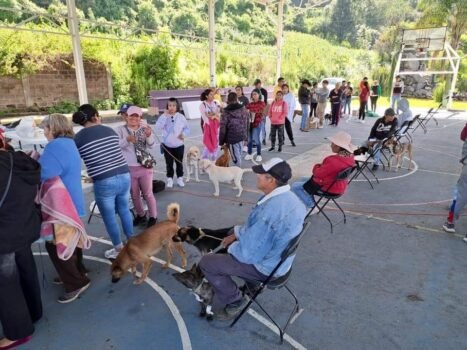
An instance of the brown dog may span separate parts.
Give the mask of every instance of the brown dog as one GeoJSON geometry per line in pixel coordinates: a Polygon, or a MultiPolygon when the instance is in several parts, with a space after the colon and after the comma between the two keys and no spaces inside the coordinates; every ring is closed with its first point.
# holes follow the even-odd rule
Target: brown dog
{"type": "Polygon", "coordinates": [[[176,235],[179,229],[178,222],[180,214],[180,206],[176,203],[170,203],[167,208],[167,220],[158,223],[147,229],[142,233],[129,239],[116,258],[111,267],[112,282],[117,283],[130,268],[135,278],[134,284],[140,285],[145,280],[149,273],[152,263],[151,256],[155,255],[163,248],[165,248],[167,261],[163,268],[167,268],[171,262],[173,255],[173,248],[175,248],[182,258],[182,267],[186,267],[187,263],[186,254],[181,243],[173,242],[172,237],[176,235]],[[141,277],[136,279],[136,269],[138,264],[142,265],[141,277]]]}
{"type": "Polygon", "coordinates": [[[408,170],[411,170],[413,155],[413,150],[412,143],[403,143],[399,142],[395,141],[389,141],[388,147],[391,153],[391,156],[389,160],[389,171],[393,168],[393,163],[395,160],[395,171],[398,171],[402,166],[405,154],[409,159],[408,170]]]}
{"type": "Polygon", "coordinates": [[[222,147],[224,153],[216,160],[215,164],[216,166],[225,167],[229,167],[231,158],[229,148],[227,144],[224,144],[222,147]]]}

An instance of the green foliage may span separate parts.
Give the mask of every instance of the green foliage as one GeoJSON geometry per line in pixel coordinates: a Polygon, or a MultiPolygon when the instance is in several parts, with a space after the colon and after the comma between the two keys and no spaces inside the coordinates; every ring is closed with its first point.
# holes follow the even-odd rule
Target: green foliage
{"type": "Polygon", "coordinates": [[[47,109],[49,114],[56,113],[72,113],[76,111],[79,106],[79,102],[69,101],[62,101],[47,109]]]}
{"type": "Polygon", "coordinates": [[[433,98],[435,101],[435,102],[439,103],[443,102],[443,99],[445,95],[445,89],[446,85],[444,81],[443,82],[439,82],[433,92],[433,98]]]}

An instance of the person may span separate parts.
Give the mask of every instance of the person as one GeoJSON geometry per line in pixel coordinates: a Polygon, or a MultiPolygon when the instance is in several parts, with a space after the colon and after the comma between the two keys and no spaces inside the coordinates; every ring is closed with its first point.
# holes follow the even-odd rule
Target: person
{"type": "MultiPolygon", "coordinates": [[[[279,158],[273,158],[261,165],[253,166],[253,170],[257,175],[256,187],[264,194],[258,201],[250,213],[245,224],[241,226],[235,226],[229,235],[221,243],[228,248],[228,254],[209,254],[202,257],[199,265],[205,277],[210,283],[214,290],[215,298],[221,303],[226,305],[220,313],[215,314],[216,319],[227,320],[235,317],[247,303],[247,299],[243,297],[232,277],[237,277],[250,281],[264,281],[279,262],[283,251],[291,240],[300,234],[306,213],[306,209],[302,202],[290,191],[290,187],[287,183],[293,175],[288,163],[279,158]]],[[[293,262],[294,256],[290,256],[275,273],[275,277],[284,276],[290,269],[293,262]]]]}
{"type": "Polygon", "coordinates": [[[391,101],[391,108],[397,110],[398,106],[396,108],[396,103],[398,104],[401,98],[402,94],[404,90],[404,83],[402,80],[400,75],[397,75],[393,84],[392,96],[391,101]]]}
{"type": "Polygon", "coordinates": [[[382,92],[381,87],[378,81],[379,80],[374,80],[373,84],[371,87],[370,91],[371,109],[374,113],[376,111],[378,98],[380,97],[382,92]]]}
{"type": "Polygon", "coordinates": [[[136,151],[137,148],[150,152],[154,148],[155,142],[155,137],[153,132],[144,119],[142,119],[143,115],[142,109],[137,106],[132,106],[127,109],[126,117],[124,117],[125,124],[118,127],[115,130],[119,138],[120,147],[129,167],[131,182],[131,197],[136,212],[136,216],[133,222],[134,227],[145,223],[148,228],[157,222],[157,204],[152,190],[153,172],[153,168],[147,168],[137,162],[136,151]],[[141,196],[141,192],[148,206],[148,219],[146,216],[141,196]]]}
{"type": "MultiPolygon", "coordinates": [[[[455,223],[459,218],[462,211],[467,203],[467,123],[462,130],[460,135],[460,139],[463,143],[463,144],[460,162],[462,165],[462,169],[458,180],[455,189],[455,195],[449,210],[448,216],[444,225],[443,226],[444,231],[450,233],[456,233],[455,223]]],[[[467,235],[462,239],[467,243],[467,235]]]]}
{"type": "Polygon", "coordinates": [[[351,136],[345,132],[339,132],[334,135],[326,138],[332,143],[330,145],[333,155],[325,157],[321,164],[315,164],[312,170],[312,174],[311,179],[306,178],[292,184],[291,189],[303,202],[307,208],[312,209],[315,205],[313,196],[318,190],[337,195],[343,194],[347,188],[348,180],[335,180],[338,174],[347,168],[356,166],[353,153],[355,149],[351,142],[351,136]]]}
{"type": "MultiPolygon", "coordinates": [[[[256,79],[254,83],[255,88],[258,92],[260,96],[260,100],[264,102],[267,107],[268,104],[268,94],[267,90],[262,87],[262,83],[260,79],[256,79]]],[[[260,125],[261,129],[260,130],[260,140],[262,140],[262,143],[264,147],[266,144],[266,112],[260,125]]]]}
{"type": "MultiPolygon", "coordinates": [[[[38,160],[41,166],[41,183],[58,176],[60,178],[69,194],[77,212],[80,217],[85,217],[85,210],[84,199],[81,182],[81,162],[79,152],[73,139],[74,135],[73,129],[71,124],[65,116],[60,114],[52,114],[43,119],[41,126],[44,130],[44,135],[48,141],[41,156],[38,160]]],[[[49,256],[59,276],[53,283],[63,284],[65,293],[56,300],[60,303],[68,303],[73,301],[84,291],[90,286],[90,280],[87,275],[87,270],[84,266],[82,249],[77,247],[69,260],[63,260],[58,257],[56,246],[52,242],[46,241],[45,246],[49,256]]]]}
{"type": "Polygon", "coordinates": [[[220,117],[220,106],[214,99],[214,90],[206,89],[201,95],[201,100],[202,102],[200,106],[201,121],[203,133],[203,140],[204,148],[202,154],[202,159],[209,159],[213,161],[217,159],[220,117]]]}
{"type": "Polygon", "coordinates": [[[339,90],[340,90],[340,103],[339,116],[344,116],[344,110],[346,102],[346,97],[345,93],[347,89],[348,84],[349,83],[344,80],[343,80],[339,90]]]}
{"type": "MultiPolygon", "coordinates": [[[[368,148],[381,143],[382,140],[392,137],[397,130],[398,121],[392,108],[388,108],[385,112],[383,117],[377,119],[372,128],[369,135],[368,140],[363,143],[362,147],[353,154],[359,154],[368,150],[368,148]]],[[[374,164],[372,170],[374,171],[378,170],[380,163],[381,152],[380,151],[373,155],[374,160],[374,164]]]]}
{"type": "Polygon", "coordinates": [[[247,125],[249,118],[249,114],[246,108],[238,101],[236,92],[230,92],[227,97],[227,106],[224,108],[220,123],[219,144],[221,146],[225,144],[229,145],[232,161],[235,166],[241,167],[241,163],[243,142],[247,140],[247,125]]]}
{"type": "MultiPolygon", "coordinates": [[[[359,86],[359,90],[362,91],[363,87],[364,87],[365,83],[369,85],[368,81],[368,77],[364,77],[360,82],[359,86]]],[[[366,104],[365,107],[365,112],[368,112],[368,104],[366,104]]]]}
{"type": "Polygon", "coordinates": [[[124,118],[128,117],[127,110],[133,105],[129,103],[123,103],[120,107],[119,112],[118,110],[117,115],[121,115],[123,119],[124,118]]]}
{"type": "Polygon", "coordinates": [[[336,83],[335,88],[331,91],[329,95],[329,99],[331,104],[331,123],[330,125],[338,126],[338,124],[340,117],[341,96],[340,83],[336,83]]]}
{"type": "Polygon", "coordinates": [[[236,92],[239,103],[246,107],[249,103],[249,101],[248,97],[244,95],[243,87],[241,86],[236,86],[235,91],[236,92]]]}
{"type": "Polygon", "coordinates": [[[264,119],[264,116],[266,105],[264,101],[260,100],[260,93],[256,89],[251,92],[251,101],[246,108],[249,110],[251,116],[249,120],[250,124],[248,130],[249,133],[248,138],[248,149],[247,154],[244,159],[247,160],[253,160],[252,151],[254,142],[257,150],[256,155],[255,161],[260,162],[262,161],[261,150],[261,144],[260,137],[262,120],[264,119]]]}
{"type": "MultiPolygon", "coordinates": [[[[309,127],[309,121],[308,123],[310,113],[311,95],[310,86],[311,88],[311,84],[308,79],[303,79],[301,85],[298,91],[298,98],[301,108],[302,114],[300,128],[301,131],[308,131],[309,127]]],[[[294,114],[295,107],[292,112],[294,114]]],[[[285,100],[285,95],[284,98],[285,100]]],[[[289,107],[290,109],[290,104],[289,107]]]]}
{"type": "MultiPolygon", "coordinates": [[[[295,97],[291,91],[290,92],[289,87],[286,83],[285,85],[284,83],[282,93],[283,91],[283,98],[285,102],[286,102],[288,107],[288,111],[287,116],[285,120],[285,129],[288,137],[293,147],[296,147],[294,140],[292,125],[293,121],[293,117],[295,112],[295,103],[296,105],[295,97]]],[[[307,127],[308,129],[308,124],[307,127]]]]}
{"type": "Polygon", "coordinates": [[[224,104],[222,100],[222,90],[220,88],[216,87],[213,87],[210,89],[214,91],[214,95],[213,97],[214,101],[216,101],[219,106],[223,106],[224,104]]]}
{"type": "Polygon", "coordinates": [[[115,214],[117,213],[120,218],[125,236],[129,239],[133,234],[133,222],[129,207],[130,187],[131,182],[128,165],[121,150],[118,135],[112,128],[101,125],[101,120],[97,110],[91,104],[82,104],[72,116],[73,122],[84,127],[75,136],[75,142],[81,157],[87,168],[88,175],[92,177],[96,204],[102,217],[104,224],[113,244],[113,248],[105,252],[105,257],[109,259],[115,259],[123,246],[115,214]]]}
{"type": "Polygon", "coordinates": [[[319,124],[318,128],[323,128],[324,122],[324,117],[326,106],[327,101],[329,96],[328,81],[323,79],[322,83],[322,87],[316,90],[316,93],[318,98],[317,113],[319,120],[319,124]]]}
{"type": "Polygon", "coordinates": [[[180,187],[184,187],[183,176],[184,139],[189,135],[189,130],[187,121],[184,115],[179,112],[180,108],[179,102],[176,98],[170,97],[166,106],[166,110],[156,122],[155,128],[162,131],[162,137],[161,152],[163,153],[166,164],[166,184],[168,188],[172,188],[174,183],[174,161],[176,166],[177,184],[180,187]]]}
{"type": "Polygon", "coordinates": [[[276,134],[277,134],[279,143],[278,152],[282,152],[282,146],[284,143],[284,126],[286,117],[288,113],[288,108],[287,104],[283,99],[283,95],[282,91],[278,91],[275,96],[275,101],[271,105],[269,111],[269,115],[271,122],[270,138],[271,142],[271,148],[267,151],[274,151],[275,149],[276,134]]]}
{"type": "Polygon", "coordinates": [[[359,119],[361,123],[364,123],[365,117],[365,111],[367,107],[368,99],[370,92],[369,85],[367,81],[363,81],[361,85],[359,97],[360,104],[359,113],[359,119]]]}
{"type": "Polygon", "coordinates": [[[403,98],[399,101],[398,106],[398,124],[400,128],[405,122],[407,122],[412,121],[414,117],[412,111],[410,110],[410,106],[409,101],[405,98],[403,98]]]}
{"type": "Polygon", "coordinates": [[[352,114],[351,107],[351,103],[352,99],[353,89],[350,85],[350,83],[349,83],[344,93],[345,97],[345,102],[344,111],[344,115],[347,110],[350,117],[352,114]]]}
{"type": "Polygon", "coordinates": [[[277,92],[282,92],[282,87],[284,83],[285,85],[285,78],[281,77],[280,76],[277,80],[277,84],[278,85],[274,86],[273,93],[273,99],[277,98],[276,97],[277,92]]]}
{"type": "Polygon", "coordinates": [[[34,203],[40,181],[40,164],[29,156],[22,152],[7,151],[7,144],[4,134],[0,132],[0,259],[0,322],[3,327],[3,335],[0,339],[0,349],[13,348],[29,341],[34,333],[34,325],[42,316],[41,290],[34,258],[31,249],[31,244],[39,238],[41,226],[41,215],[40,208],[34,203]]]}
{"type": "Polygon", "coordinates": [[[317,117],[317,112],[318,98],[316,92],[318,87],[318,83],[317,82],[313,82],[312,87],[310,91],[311,96],[310,103],[310,113],[309,118],[317,117]]]}

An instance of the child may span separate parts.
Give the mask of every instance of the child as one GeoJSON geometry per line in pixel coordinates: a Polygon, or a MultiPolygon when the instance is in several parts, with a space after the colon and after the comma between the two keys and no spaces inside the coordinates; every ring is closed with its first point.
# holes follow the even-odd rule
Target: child
{"type": "Polygon", "coordinates": [[[188,125],[186,119],[179,111],[179,101],[175,98],[169,98],[167,105],[167,110],[158,118],[156,125],[156,129],[161,129],[163,133],[162,136],[161,150],[164,155],[166,163],[167,187],[172,189],[174,172],[173,163],[176,162],[177,185],[184,188],[183,175],[184,138],[189,135],[188,125]]]}
{"type": "Polygon", "coordinates": [[[202,158],[214,161],[217,159],[217,155],[219,139],[220,115],[220,107],[214,99],[214,90],[208,89],[201,94],[201,100],[202,102],[200,106],[201,120],[201,124],[203,132],[203,140],[204,148],[202,154],[202,158]]]}
{"type": "Polygon", "coordinates": [[[275,101],[271,105],[269,112],[269,116],[271,120],[271,131],[270,129],[271,148],[267,151],[271,151],[275,150],[276,132],[278,136],[279,142],[278,152],[282,152],[282,146],[284,143],[284,130],[285,120],[288,113],[288,108],[287,104],[283,99],[283,93],[281,90],[276,92],[275,101]]]}

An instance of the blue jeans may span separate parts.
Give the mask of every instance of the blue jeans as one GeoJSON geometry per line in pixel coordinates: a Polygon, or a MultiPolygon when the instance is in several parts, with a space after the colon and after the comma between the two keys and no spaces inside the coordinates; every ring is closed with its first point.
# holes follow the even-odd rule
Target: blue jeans
{"type": "Polygon", "coordinates": [[[235,166],[241,167],[242,155],[243,141],[237,143],[228,145],[230,146],[231,158],[234,165],[235,166]]]}
{"type": "Polygon", "coordinates": [[[308,120],[310,112],[310,105],[308,104],[301,104],[302,115],[301,120],[301,124],[300,128],[303,130],[308,129],[308,120]]]}
{"type": "Polygon", "coordinates": [[[351,113],[351,98],[347,98],[349,99],[346,99],[344,107],[344,115],[346,111],[347,110],[348,110],[348,114],[351,115],[352,111],[351,113]]]}
{"type": "Polygon", "coordinates": [[[261,155],[261,141],[260,139],[261,127],[259,124],[256,128],[252,128],[249,130],[248,149],[248,154],[252,155],[253,141],[256,145],[257,153],[257,155],[261,155]]]}
{"type": "Polygon", "coordinates": [[[305,204],[307,208],[313,208],[315,205],[314,198],[308,192],[307,193],[303,187],[304,183],[310,179],[308,178],[302,178],[300,181],[296,182],[291,185],[291,191],[295,193],[300,200],[305,204]]]}
{"type": "Polygon", "coordinates": [[[118,247],[122,245],[119,226],[118,226],[115,213],[117,213],[120,218],[124,233],[128,239],[133,235],[133,224],[132,215],[129,208],[130,188],[131,181],[129,173],[116,175],[102,180],[96,180],[94,183],[95,201],[103,219],[106,229],[114,246],[118,247]]]}
{"type": "Polygon", "coordinates": [[[391,108],[393,108],[397,115],[398,110],[399,102],[401,99],[401,95],[399,94],[393,94],[391,102],[391,108]],[[397,107],[395,107],[396,103],[397,101],[397,107]],[[396,108],[398,109],[395,109],[396,108]]]}
{"type": "Polygon", "coordinates": [[[260,132],[259,136],[261,140],[265,140],[266,138],[266,118],[263,118],[263,119],[260,125],[260,132]]]}
{"type": "MultiPolygon", "coordinates": [[[[379,150],[373,155],[374,165],[380,165],[382,164],[380,160],[381,158],[381,151],[379,150]]],[[[369,147],[369,141],[364,141],[366,142],[363,142],[362,146],[367,147],[369,147]]],[[[379,145],[378,144],[373,142],[373,146],[371,147],[379,147],[379,145]]]]}

